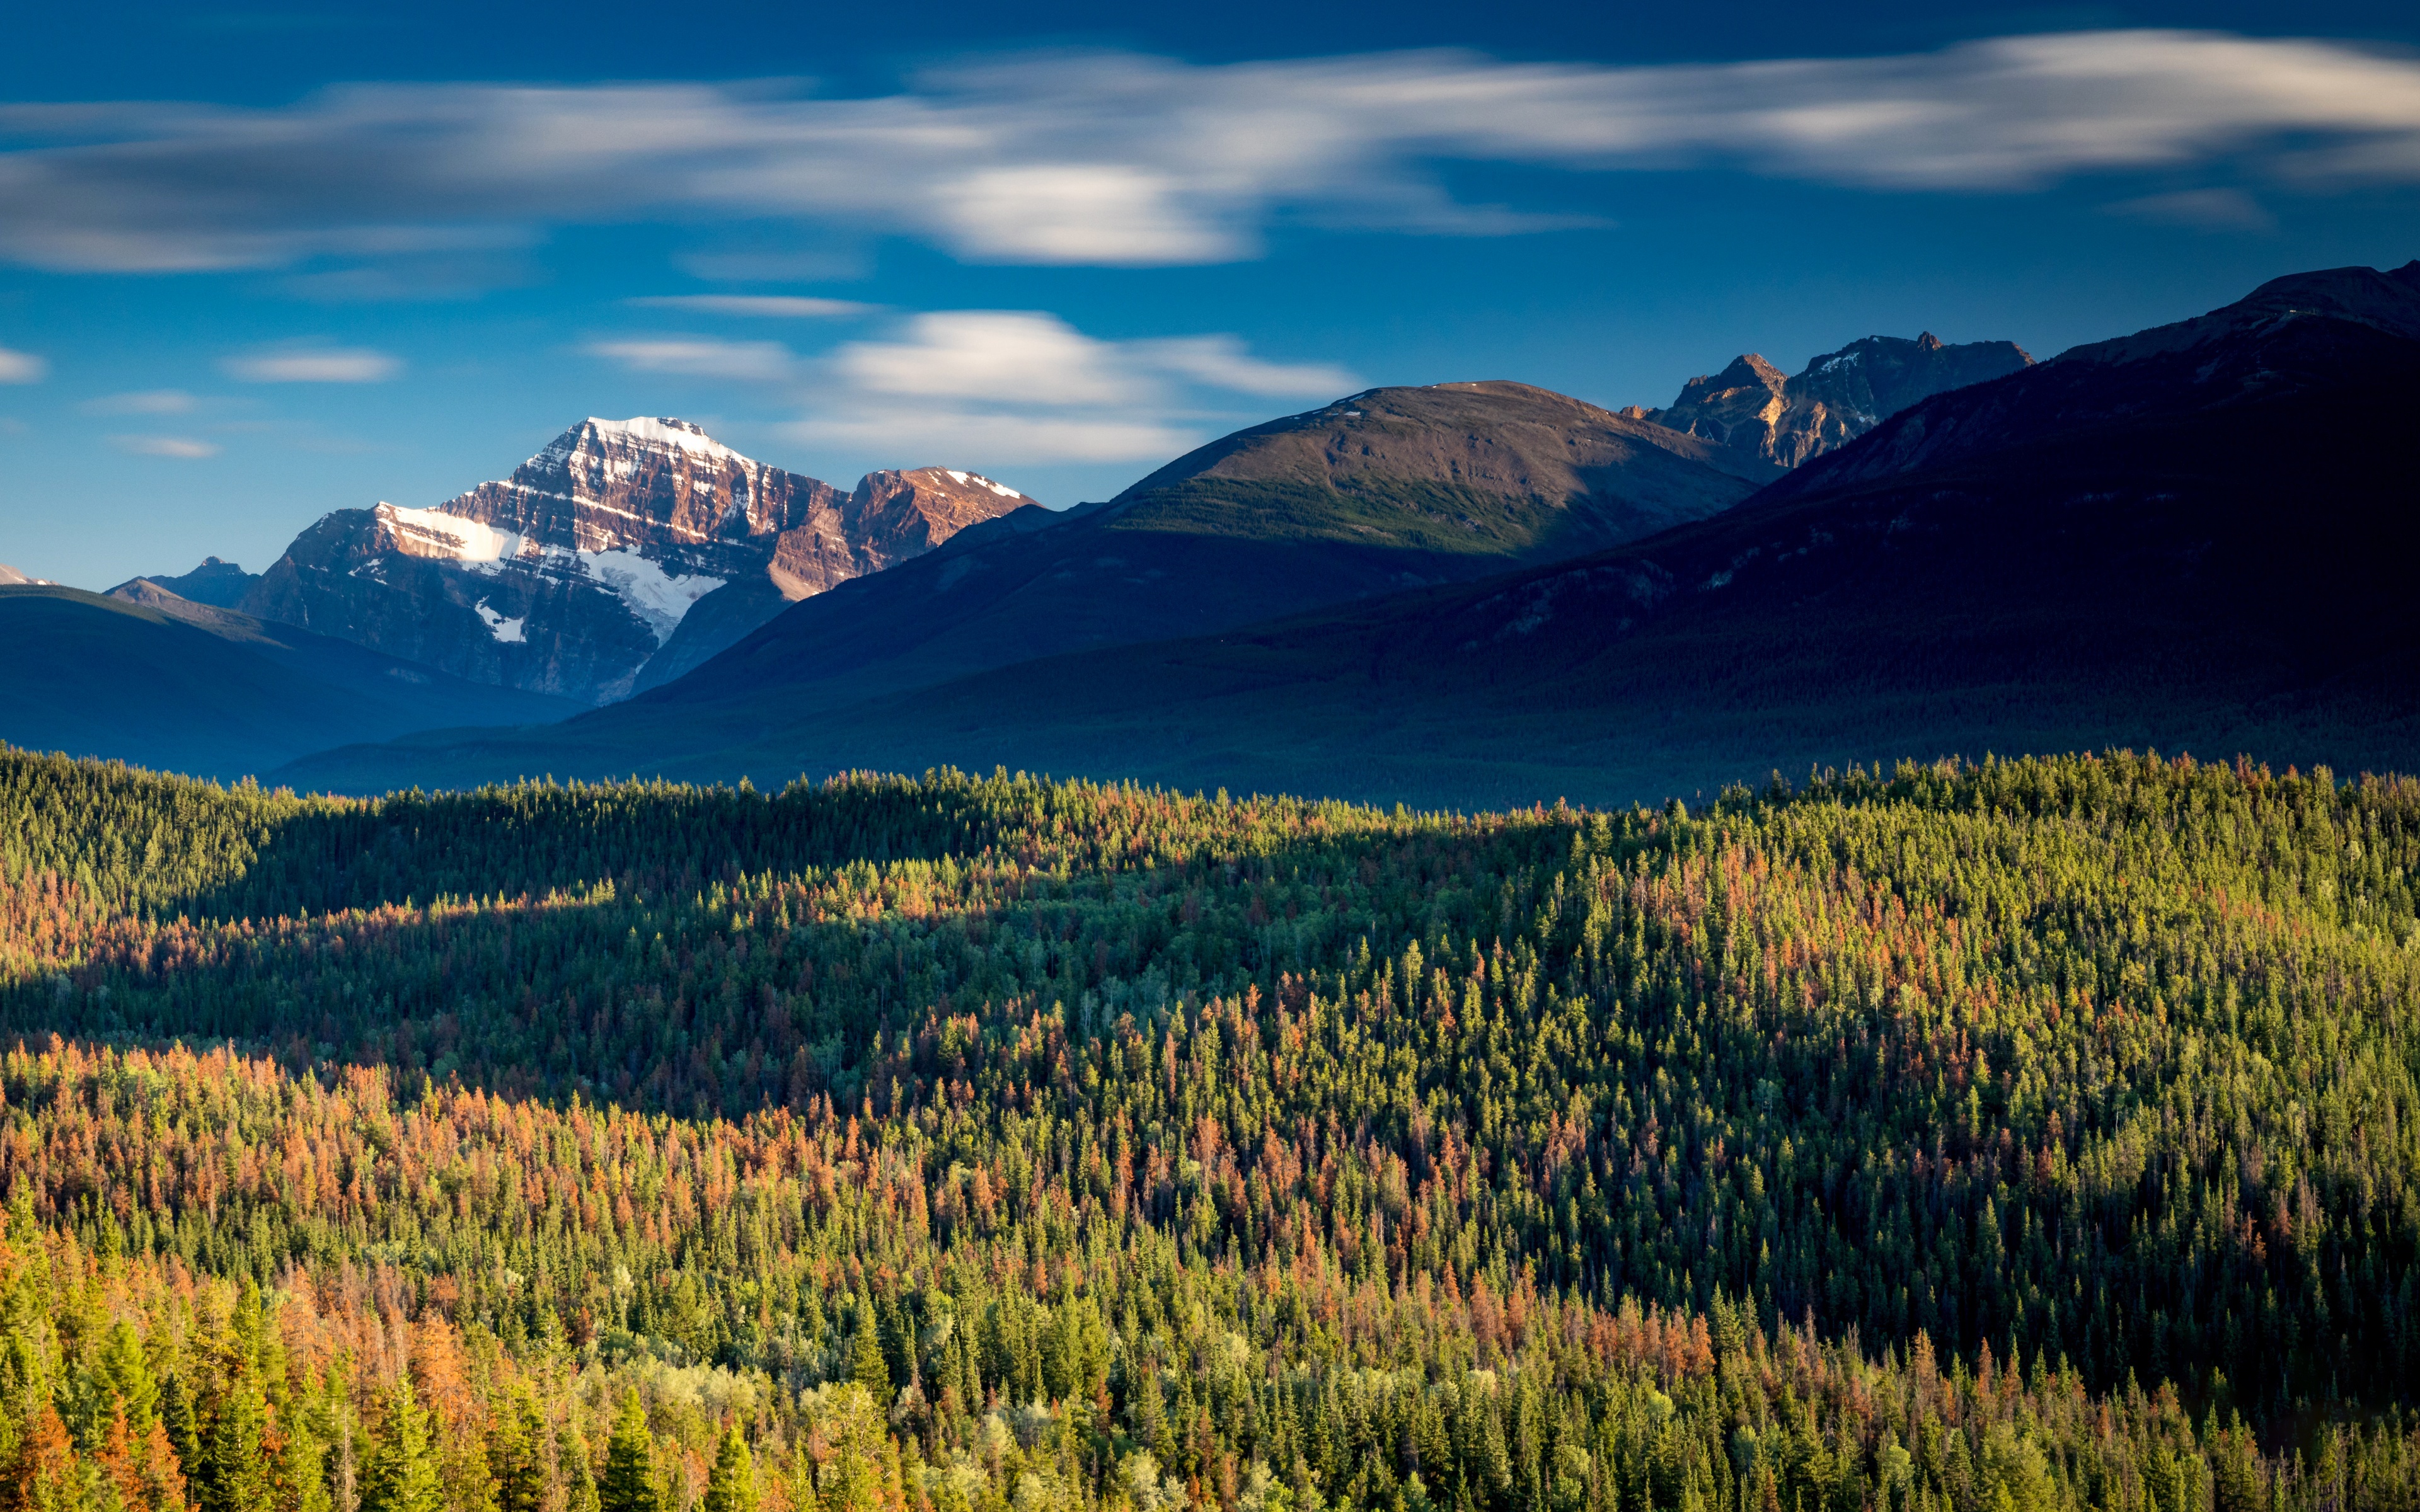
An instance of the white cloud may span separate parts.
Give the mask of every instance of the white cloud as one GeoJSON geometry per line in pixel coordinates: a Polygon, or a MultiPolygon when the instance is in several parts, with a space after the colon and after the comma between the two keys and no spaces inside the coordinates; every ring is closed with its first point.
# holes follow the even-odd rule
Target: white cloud
{"type": "Polygon", "coordinates": [[[194,396],[181,390],[164,389],[127,393],[102,396],[85,401],[78,407],[83,413],[93,415],[177,414],[190,412],[195,406],[194,396]]]}
{"type": "Polygon", "coordinates": [[[1251,357],[1238,338],[1229,334],[1133,343],[1128,349],[1136,361],[1229,392],[1266,397],[1333,397],[1357,388],[1359,380],[1345,369],[1326,364],[1274,364],[1251,357]]]}
{"type": "Polygon", "coordinates": [[[208,458],[219,455],[221,448],[216,444],[198,439],[180,437],[136,435],[119,435],[109,438],[111,443],[123,451],[138,455],[188,460],[208,458]]]}
{"type": "Polygon", "coordinates": [[[42,356],[0,347],[0,383],[16,384],[31,384],[42,381],[49,373],[49,362],[42,356]]]}
{"type": "Polygon", "coordinates": [[[791,318],[845,318],[876,313],[883,307],[860,301],[811,297],[739,295],[688,295],[632,298],[623,302],[635,307],[664,308],[706,314],[749,317],[791,318]]]}
{"type": "Polygon", "coordinates": [[[704,339],[650,339],[591,343],[587,351],[615,361],[630,371],[749,381],[780,381],[795,377],[798,363],[786,347],[775,342],[727,342],[704,339]]]}
{"type": "Polygon", "coordinates": [[[2283,179],[2420,180],[2420,60],[2346,44],[2133,29],[1985,39],[1917,54],[1635,68],[1504,62],[1467,53],[1429,52],[1197,67],[1121,53],[1050,55],[935,70],[884,98],[803,100],[768,87],[671,84],[574,87],[408,85],[340,86],[283,111],[142,103],[0,107],[18,138],[54,142],[0,155],[0,256],[40,267],[132,271],[291,266],[316,259],[372,264],[507,244],[551,224],[654,217],[694,225],[786,224],[821,236],[918,236],[970,260],[1102,265],[1192,263],[1252,256],[1272,219],[1465,234],[1510,234],[1568,220],[1452,201],[1428,165],[1455,159],[1602,172],[1728,164],[1779,177],[1893,190],[2024,191],[2078,173],[2173,167],[2227,158],[2283,179]]]}
{"type": "Polygon", "coordinates": [[[807,390],[811,414],[787,428],[797,439],[892,457],[911,455],[980,467],[1017,464],[1163,460],[1206,440],[1198,425],[1202,403],[1219,394],[1330,396],[1360,386],[1351,372],[1326,364],[1285,365],[1260,361],[1232,334],[1110,342],[1089,336],[1045,312],[956,311],[918,314],[890,339],[845,343],[816,365],[807,390]]]}
{"type": "Polygon", "coordinates": [[[222,369],[238,379],[252,382],[358,383],[383,381],[401,372],[402,363],[392,355],[365,348],[289,348],[232,357],[222,362],[222,369]]]}
{"type": "Polygon", "coordinates": [[[1156,395],[1138,393],[1138,377],[1117,362],[1114,345],[1088,338],[1054,316],[1042,313],[964,311],[917,315],[900,341],[847,343],[831,359],[839,377],[853,391],[918,399],[974,399],[1027,406],[1120,405],[1156,395]]]}

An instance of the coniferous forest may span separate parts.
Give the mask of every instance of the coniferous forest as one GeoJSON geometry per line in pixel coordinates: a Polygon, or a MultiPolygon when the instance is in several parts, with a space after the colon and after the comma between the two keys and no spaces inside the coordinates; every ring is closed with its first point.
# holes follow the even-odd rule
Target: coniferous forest
{"type": "Polygon", "coordinates": [[[2126,754],[1827,773],[1688,807],[1455,815],[939,772],[758,791],[635,783],[327,800],[0,752],[0,1504],[12,1508],[524,1512],[2396,1512],[2420,1507],[2420,783],[2126,754]]]}

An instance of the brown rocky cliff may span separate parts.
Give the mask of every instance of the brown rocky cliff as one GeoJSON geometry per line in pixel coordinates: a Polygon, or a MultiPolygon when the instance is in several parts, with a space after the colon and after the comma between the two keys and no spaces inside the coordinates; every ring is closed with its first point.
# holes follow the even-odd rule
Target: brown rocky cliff
{"type": "Polygon", "coordinates": [[[1789,377],[1757,354],[1743,355],[1715,376],[1691,378],[1668,409],[1637,411],[1641,418],[1714,441],[1732,453],[1789,470],[1854,440],[1894,414],[1936,393],[1994,378],[2029,365],[2033,359],[2010,342],[1989,342],[1949,346],[1928,332],[1915,340],[1873,335],[1811,360],[1800,374],[1789,377]]]}
{"type": "Polygon", "coordinates": [[[971,472],[938,468],[867,473],[853,493],[814,509],[806,520],[781,532],[768,571],[784,598],[794,601],[937,547],[965,528],[1036,501],[971,472]]]}

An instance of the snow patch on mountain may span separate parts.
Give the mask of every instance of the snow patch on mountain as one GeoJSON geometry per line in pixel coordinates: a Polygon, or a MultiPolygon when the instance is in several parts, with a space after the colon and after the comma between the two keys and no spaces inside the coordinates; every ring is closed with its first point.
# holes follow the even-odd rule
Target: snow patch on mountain
{"type": "Polygon", "coordinates": [[[525,640],[523,628],[526,617],[507,617],[490,608],[483,598],[474,607],[474,610],[488,626],[493,639],[500,643],[522,643],[525,640]]]}
{"type": "Polygon", "coordinates": [[[981,486],[1006,498],[1023,498],[1017,491],[977,474],[972,474],[954,470],[943,470],[946,475],[961,486],[981,486]]]}
{"type": "Polygon", "coordinates": [[[427,548],[412,554],[449,556],[467,564],[496,564],[520,557],[527,542],[522,535],[434,510],[409,509],[381,501],[375,507],[379,517],[396,529],[399,541],[408,535],[414,545],[427,548]]]}
{"type": "Polygon", "coordinates": [[[703,574],[675,574],[628,548],[600,552],[579,552],[582,565],[590,577],[611,590],[653,633],[659,646],[666,641],[697,600],[723,586],[725,579],[703,574]]]}

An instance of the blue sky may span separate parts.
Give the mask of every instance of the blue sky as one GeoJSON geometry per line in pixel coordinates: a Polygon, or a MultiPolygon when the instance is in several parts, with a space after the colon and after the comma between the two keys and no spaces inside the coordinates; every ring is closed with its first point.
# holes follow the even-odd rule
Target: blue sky
{"type": "Polygon", "coordinates": [[[1104,496],[1198,440],[1366,385],[1514,377],[1609,405],[1668,402],[1683,380],[1753,348],[1789,368],[1868,332],[2014,339],[2038,354],[2218,305],[2280,271],[2420,257],[2420,17],[2386,5],[2051,7],[1113,6],[326,6],[83,5],[16,16],[0,64],[0,563],[88,587],[223,555],[257,570],[320,513],[381,499],[425,506],[508,470],[582,415],[678,414],[761,458],[845,485],[873,466],[978,468],[1055,505],[1104,496]]]}

